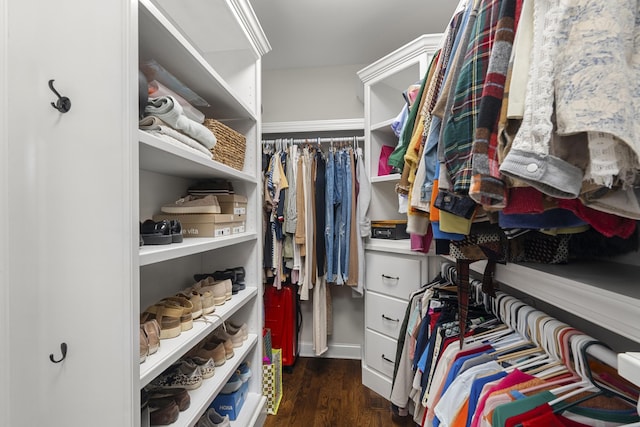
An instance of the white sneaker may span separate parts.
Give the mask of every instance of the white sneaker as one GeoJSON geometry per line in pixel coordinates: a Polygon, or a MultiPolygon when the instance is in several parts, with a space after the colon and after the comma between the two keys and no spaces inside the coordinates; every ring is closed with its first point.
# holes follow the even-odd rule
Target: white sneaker
{"type": "Polygon", "coordinates": [[[171,204],[165,205],[161,207],[161,211],[165,213],[176,214],[220,214],[221,209],[217,200],[216,196],[212,195],[200,196],[195,196],[187,195],[171,204]]]}
{"type": "Polygon", "coordinates": [[[225,415],[224,417],[216,412],[214,408],[209,408],[198,421],[194,427],[230,427],[230,422],[229,417],[225,415]]]}

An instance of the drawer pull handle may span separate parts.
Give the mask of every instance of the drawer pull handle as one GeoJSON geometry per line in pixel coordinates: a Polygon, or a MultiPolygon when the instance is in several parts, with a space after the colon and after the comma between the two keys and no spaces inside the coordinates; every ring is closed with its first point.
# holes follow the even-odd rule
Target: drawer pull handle
{"type": "Polygon", "coordinates": [[[386,320],[395,322],[399,322],[399,319],[394,319],[387,316],[383,314],[382,313],[382,318],[386,320]]]}
{"type": "Polygon", "coordinates": [[[392,279],[398,281],[399,281],[400,278],[398,277],[390,276],[383,274],[382,273],[382,278],[385,279],[392,279]]]}
{"type": "Polygon", "coordinates": [[[384,360],[390,363],[394,363],[394,361],[389,359],[390,358],[385,357],[384,353],[383,355],[382,353],[381,358],[384,360]]]}

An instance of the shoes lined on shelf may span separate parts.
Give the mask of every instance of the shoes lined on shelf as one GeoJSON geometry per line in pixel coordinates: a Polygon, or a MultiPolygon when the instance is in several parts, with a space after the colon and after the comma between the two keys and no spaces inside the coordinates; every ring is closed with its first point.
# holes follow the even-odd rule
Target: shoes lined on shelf
{"type": "Polygon", "coordinates": [[[210,276],[198,281],[193,287],[193,289],[199,292],[204,292],[209,291],[213,295],[213,299],[214,305],[223,305],[227,300],[227,290],[230,286],[231,282],[227,280],[223,281],[216,281],[210,276]]]}
{"type": "Polygon", "coordinates": [[[233,336],[239,333],[243,341],[247,340],[248,336],[248,328],[246,323],[237,324],[230,320],[225,322],[225,326],[226,330],[229,334],[233,336]]]}
{"type": "Polygon", "coordinates": [[[160,331],[160,339],[167,339],[179,336],[182,330],[181,319],[183,315],[183,308],[173,304],[167,304],[160,302],[147,308],[142,314],[141,319],[141,323],[155,319],[159,325],[160,331]]]}
{"type": "Polygon", "coordinates": [[[141,223],[140,224],[140,235],[142,238],[144,245],[163,245],[172,243],[171,228],[170,221],[166,220],[156,222],[150,219],[148,219],[141,223]]]}
{"type": "Polygon", "coordinates": [[[223,387],[220,392],[222,394],[231,394],[238,390],[242,386],[243,382],[237,372],[234,372],[227,382],[223,387]]]}
{"type": "Polygon", "coordinates": [[[199,368],[195,363],[185,360],[181,360],[174,364],[153,380],[152,380],[150,384],[152,388],[172,389],[173,388],[183,388],[187,390],[191,390],[199,388],[202,384],[203,378],[199,368]]]}
{"type": "Polygon", "coordinates": [[[244,384],[245,381],[246,382],[251,378],[252,374],[249,363],[245,361],[241,364],[239,366],[236,372],[244,384]]]}
{"type": "Polygon", "coordinates": [[[224,343],[220,342],[214,342],[205,340],[193,349],[187,354],[190,356],[194,356],[199,357],[205,359],[213,359],[215,367],[222,366],[226,361],[226,353],[224,343]]]}
{"type": "Polygon", "coordinates": [[[155,221],[151,219],[148,219],[140,223],[140,246],[149,245],[165,245],[173,243],[179,243],[183,242],[182,225],[178,220],[166,220],[155,221]]]}
{"type": "Polygon", "coordinates": [[[147,394],[149,401],[156,399],[158,400],[163,399],[171,399],[175,401],[179,408],[180,412],[184,411],[190,407],[190,396],[187,390],[183,388],[154,388],[148,385],[144,390],[147,394]]]}
{"type": "Polygon", "coordinates": [[[231,288],[232,294],[237,294],[240,290],[244,290],[246,288],[245,279],[245,272],[244,267],[237,267],[224,270],[219,270],[212,273],[208,273],[198,274],[194,275],[194,280],[199,281],[206,279],[210,277],[217,281],[227,280],[231,280],[231,288]]]}
{"type": "Polygon", "coordinates": [[[228,415],[223,416],[216,412],[214,408],[209,408],[198,421],[194,427],[230,427],[230,420],[228,415]]]}
{"type": "Polygon", "coordinates": [[[178,404],[172,399],[150,399],[148,404],[150,419],[150,425],[153,426],[173,424],[178,419],[180,410],[178,404]]]}

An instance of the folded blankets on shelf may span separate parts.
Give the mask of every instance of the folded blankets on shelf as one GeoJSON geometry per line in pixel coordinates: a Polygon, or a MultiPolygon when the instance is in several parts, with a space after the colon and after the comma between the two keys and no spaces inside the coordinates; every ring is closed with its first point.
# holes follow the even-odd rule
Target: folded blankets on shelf
{"type": "Polygon", "coordinates": [[[163,96],[155,98],[149,98],[145,111],[146,114],[155,116],[159,118],[171,127],[185,133],[193,138],[210,150],[214,147],[217,141],[215,135],[206,127],[190,119],[184,115],[182,106],[171,96],[163,96]]]}
{"type": "Polygon", "coordinates": [[[199,154],[210,159],[212,158],[212,153],[204,146],[192,138],[176,130],[165,124],[162,120],[155,116],[146,116],[139,121],[139,128],[144,131],[148,132],[170,142],[176,141],[179,145],[185,145],[199,154]]]}

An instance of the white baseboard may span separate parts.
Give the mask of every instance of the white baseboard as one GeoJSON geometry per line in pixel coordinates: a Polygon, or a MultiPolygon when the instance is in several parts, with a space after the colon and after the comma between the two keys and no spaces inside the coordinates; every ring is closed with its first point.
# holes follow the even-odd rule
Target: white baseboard
{"type": "Polygon", "coordinates": [[[313,349],[313,342],[300,342],[300,357],[315,357],[341,359],[349,359],[362,360],[362,350],[360,345],[354,344],[331,344],[326,352],[319,356],[316,355],[313,349]]]}

